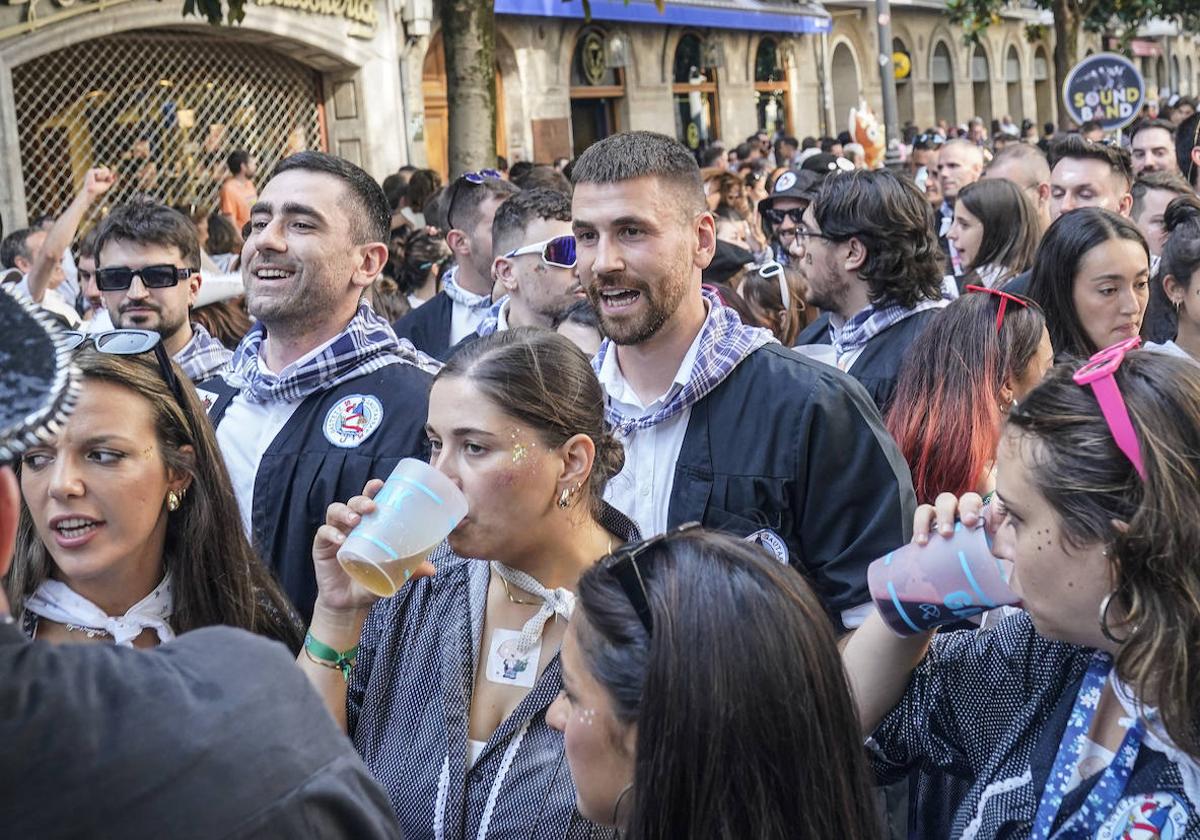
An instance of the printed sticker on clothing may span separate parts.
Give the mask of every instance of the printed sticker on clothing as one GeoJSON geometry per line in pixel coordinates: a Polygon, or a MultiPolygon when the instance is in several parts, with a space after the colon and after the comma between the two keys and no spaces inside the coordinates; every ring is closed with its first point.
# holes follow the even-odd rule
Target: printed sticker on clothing
{"type": "Polygon", "coordinates": [[[353,448],[362,444],[381,424],[383,417],[382,404],[375,396],[356,394],[348,396],[340,401],[329,410],[324,421],[323,429],[326,439],[335,446],[346,448],[353,448]]]}
{"type": "Polygon", "coordinates": [[[541,650],[541,643],[527,651],[521,652],[518,645],[522,632],[498,628],[492,631],[485,674],[488,680],[499,684],[532,688],[536,681],[541,650]]]}
{"type": "Polygon", "coordinates": [[[1097,831],[1094,840],[1182,840],[1188,819],[1188,808],[1182,800],[1171,792],[1159,792],[1127,797],[1121,800],[1108,819],[1097,831]]]}

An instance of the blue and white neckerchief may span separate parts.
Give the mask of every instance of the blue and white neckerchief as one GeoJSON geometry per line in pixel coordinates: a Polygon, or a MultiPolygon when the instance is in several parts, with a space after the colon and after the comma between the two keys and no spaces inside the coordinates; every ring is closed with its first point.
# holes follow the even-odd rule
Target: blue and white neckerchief
{"type": "MultiPolygon", "coordinates": [[[[723,305],[720,299],[714,292],[704,289],[702,293],[709,303],[709,310],[701,331],[695,363],[687,383],[673,394],[657,411],[643,417],[626,417],[607,399],[606,420],[619,435],[627,435],[636,430],[650,428],[671,418],[698,402],[711,392],[743,361],[756,350],[777,340],[769,330],[743,325],[736,311],[723,305]]],[[[612,349],[611,340],[605,339],[592,362],[595,371],[599,376],[606,356],[612,349]]]]}
{"type": "Polygon", "coordinates": [[[947,299],[940,297],[934,300],[923,300],[913,307],[905,307],[898,304],[880,307],[871,304],[851,317],[840,327],[834,326],[831,319],[829,326],[831,343],[839,360],[846,355],[861,349],[874,337],[885,330],[926,309],[942,308],[950,304],[947,299]]]}
{"type": "Polygon", "coordinates": [[[480,295],[465,289],[456,282],[458,266],[453,266],[442,277],[442,291],[456,304],[473,311],[490,309],[493,305],[490,294],[480,295]]]}
{"type": "Polygon", "coordinates": [[[382,318],[364,301],[342,332],[315,354],[289,365],[277,374],[264,367],[260,352],[266,333],[265,325],[260,320],[243,339],[234,354],[226,380],[251,401],[261,403],[298,401],[320,390],[328,390],[344,382],[398,363],[412,364],[430,373],[436,373],[441,364],[415,349],[410,342],[398,338],[388,322],[382,318]]]}
{"type": "Polygon", "coordinates": [[[194,382],[201,382],[226,371],[233,356],[233,352],[211,336],[200,323],[191,323],[192,337],[173,359],[180,367],[185,375],[194,382]]]}
{"type": "Polygon", "coordinates": [[[499,330],[501,315],[503,308],[509,300],[509,296],[505,295],[492,305],[477,328],[476,333],[481,337],[485,337],[491,335],[499,330]]]}
{"type": "Polygon", "coordinates": [[[1081,840],[1091,838],[1120,801],[1138,754],[1144,733],[1144,723],[1137,717],[1128,730],[1113,760],[1096,781],[1079,811],[1069,817],[1058,831],[1051,834],[1053,825],[1085,746],[1089,729],[1112,666],[1111,656],[1098,651],[1093,657],[1080,687],[1034,819],[1030,840],[1081,840]]]}

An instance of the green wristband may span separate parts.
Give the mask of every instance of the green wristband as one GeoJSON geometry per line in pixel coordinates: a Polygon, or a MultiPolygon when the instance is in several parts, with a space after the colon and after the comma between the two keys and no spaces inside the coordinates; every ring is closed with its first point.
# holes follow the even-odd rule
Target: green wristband
{"type": "Polygon", "coordinates": [[[357,644],[344,652],[340,652],[318,640],[310,632],[306,633],[304,646],[307,654],[318,664],[340,671],[347,682],[359,647],[357,644]]]}

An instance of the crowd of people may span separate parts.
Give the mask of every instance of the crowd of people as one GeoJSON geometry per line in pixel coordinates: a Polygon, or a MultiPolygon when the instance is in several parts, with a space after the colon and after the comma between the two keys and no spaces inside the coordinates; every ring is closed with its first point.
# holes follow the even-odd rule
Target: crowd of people
{"type": "Polygon", "coordinates": [[[442,180],[434,170],[405,167],[379,183],[355,164],[321,152],[297,151],[260,178],[252,153],[233,152],[217,209],[166,206],[146,196],[95,212],[120,174],[96,167],[60,215],[3,237],[0,331],[0,513],[1,815],[15,836],[718,838],[1200,837],[1200,401],[1200,113],[1181,100],[1169,116],[1147,115],[1122,137],[1001,122],[908,131],[900,164],[871,170],[849,137],[798,139],[765,133],[698,153],[651,131],[612,134],[570,161],[507,163],[442,180]],[[910,541],[923,545],[981,527],[1022,605],[936,631],[897,637],[873,604],[866,567],[910,541]],[[336,555],[403,458],[425,460],[463,492],[468,514],[388,598],[348,576],[336,555]]]}

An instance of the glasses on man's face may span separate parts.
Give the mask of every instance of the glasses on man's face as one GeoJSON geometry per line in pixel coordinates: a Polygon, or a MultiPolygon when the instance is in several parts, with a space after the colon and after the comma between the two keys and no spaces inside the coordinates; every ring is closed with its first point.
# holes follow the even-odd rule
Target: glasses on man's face
{"type": "Polygon", "coordinates": [[[481,185],[488,180],[501,180],[501,173],[493,169],[483,169],[478,171],[464,173],[456,179],[451,189],[449,200],[447,204],[446,220],[448,225],[452,228],[454,227],[452,216],[460,191],[464,184],[475,186],[481,185]]]}
{"type": "Polygon", "coordinates": [[[518,248],[504,254],[504,258],[510,258],[530,254],[540,254],[541,261],[549,267],[569,269],[575,267],[576,261],[576,241],[574,235],[565,235],[518,248]]]}
{"type": "Polygon", "coordinates": [[[767,222],[774,226],[781,225],[785,218],[790,219],[795,225],[800,225],[804,212],[804,208],[792,208],[787,210],[783,210],[775,208],[769,208],[763,211],[763,215],[767,222]]]}
{"type": "Polygon", "coordinates": [[[161,336],[155,331],[132,329],[116,329],[94,333],[86,333],[75,331],[66,331],[67,350],[76,350],[90,341],[99,352],[114,355],[137,355],[148,352],[154,353],[164,380],[171,390],[182,410],[186,411],[186,406],[181,385],[172,368],[171,361],[162,342],[161,336]]]}
{"type": "Polygon", "coordinates": [[[195,269],[183,268],[168,264],[160,264],[136,268],[121,266],[99,269],[96,273],[97,286],[102,291],[122,291],[131,288],[134,276],[139,277],[146,288],[163,288],[172,287],[196,273],[195,269]]]}
{"type": "Polygon", "coordinates": [[[642,571],[638,564],[638,558],[642,556],[650,549],[663,544],[679,535],[700,527],[699,522],[689,522],[644,541],[621,548],[601,561],[602,568],[615,578],[641,621],[649,636],[653,634],[653,621],[642,571]]]}

